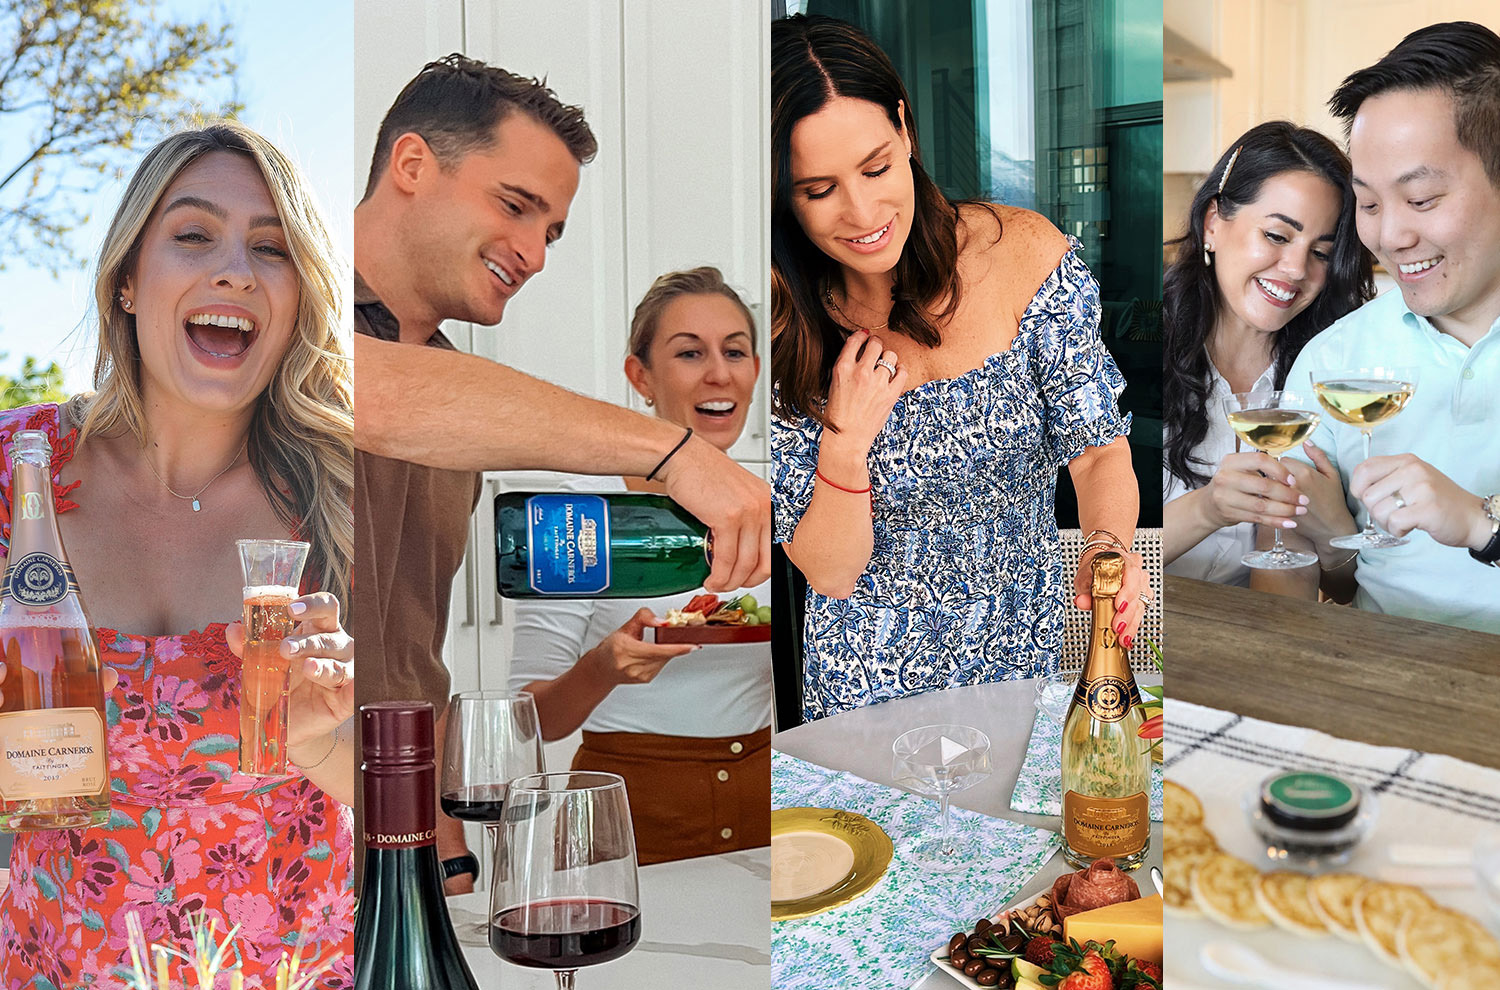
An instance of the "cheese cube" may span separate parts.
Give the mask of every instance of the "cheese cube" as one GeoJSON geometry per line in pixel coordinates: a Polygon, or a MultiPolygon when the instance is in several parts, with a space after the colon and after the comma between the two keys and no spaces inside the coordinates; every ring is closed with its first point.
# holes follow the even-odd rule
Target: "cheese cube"
{"type": "Polygon", "coordinates": [[[1131,957],[1161,963],[1163,956],[1163,920],[1162,899],[1159,894],[1071,915],[1064,920],[1064,936],[1082,944],[1089,940],[1103,944],[1113,938],[1116,950],[1131,957]]]}

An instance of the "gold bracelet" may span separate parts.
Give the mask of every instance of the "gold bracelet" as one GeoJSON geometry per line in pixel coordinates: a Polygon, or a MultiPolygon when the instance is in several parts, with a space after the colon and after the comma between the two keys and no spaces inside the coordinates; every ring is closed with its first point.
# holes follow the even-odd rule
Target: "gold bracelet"
{"type": "Polygon", "coordinates": [[[1331,567],[1324,566],[1320,558],[1319,565],[1321,570],[1328,572],[1339,570],[1346,566],[1357,558],[1360,551],[1356,549],[1343,561],[1331,567]]]}
{"type": "Polygon", "coordinates": [[[1093,543],[1098,537],[1107,537],[1108,541],[1107,545],[1111,545],[1122,550],[1128,550],[1128,548],[1118,536],[1108,531],[1095,529],[1086,535],[1085,540],[1085,545],[1087,546],[1093,543]]]}

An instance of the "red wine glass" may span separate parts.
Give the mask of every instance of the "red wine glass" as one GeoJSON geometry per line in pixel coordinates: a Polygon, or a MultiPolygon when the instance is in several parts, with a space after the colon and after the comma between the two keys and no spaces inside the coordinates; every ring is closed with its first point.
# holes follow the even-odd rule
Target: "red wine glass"
{"type": "Polygon", "coordinates": [[[440,787],[440,804],[445,815],[464,821],[479,822],[492,829],[500,820],[507,787],[515,778],[539,773],[545,769],[538,714],[532,695],[524,692],[478,691],[455,694],[449,703],[440,787]]]}
{"type": "Polygon", "coordinates": [[[634,946],[641,935],[636,853],[625,783],[619,776],[606,773],[564,772],[535,775],[513,781],[506,796],[491,890],[490,947],[499,957],[520,966],[555,970],[559,990],[573,990],[576,969],[620,958],[634,946]]]}

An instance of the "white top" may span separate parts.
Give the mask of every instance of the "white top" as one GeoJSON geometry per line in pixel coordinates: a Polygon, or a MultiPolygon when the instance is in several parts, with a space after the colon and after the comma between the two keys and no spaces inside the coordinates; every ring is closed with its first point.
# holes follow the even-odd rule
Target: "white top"
{"type": "MultiPolygon", "coordinates": [[[[1413,366],[1419,371],[1415,392],[1401,414],[1373,429],[1373,456],[1411,452],[1467,491],[1483,497],[1500,491],[1500,320],[1471,348],[1409,311],[1400,292],[1393,289],[1350,314],[1310,341],[1296,360],[1287,381],[1311,393],[1309,372],[1365,366],[1413,366]]],[[[1475,562],[1465,549],[1443,546],[1421,531],[1412,531],[1405,546],[1360,552],[1357,563],[1356,607],[1500,634],[1500,570],[1475,562]]],[[[1361,431],[1324,414],[1312,438],[1338,469],[1347,493],[1351,472],[1365,457],[1361,431]]],[[[1348,507],[1362,526],[1368,515],[1363,505],[1350,498],[1348,507]]],[[[1286,456],[1302,456],[1300,449],[1286,456]]]]}
{"type": "MultiPolygon", "coordinates": [[[[1255,548],[1255,525],[1245,522],[1218,529],[1166,566],[1164,573],[1248,588],[1251,569],[1241,563],[1242,557],[1255,548]]],[[[1208,429],[1203,439],[1191,452],[1191,459],[1207,466],[1205,472],[1213,475],[1224,457],[1237,451],[1237,437],[1229,425],[1222,402],[1233,394],[1231,386],[1209,360],[1210,390],[1205,412],[1208,420],[1208,429]]],[[[1163,466],[1163,505],[1193,490],[1163,466]]],[[[1252,387],[1251,392],[1275,390],[1274,363],[1262,373],[1252,387]]]]}
{"type": "MultiPolygon", "coordinates": [[[[632,732],[707,738],[746,734],[769,726],[772,712],[771,653],[770,643],[708,645],[668,662],[649,684],[616,686],[581,725],[583,729],[599,732],[632,732]]],[[[556,678],[570,669],[578,658],[631,618],[643,606],[660,616],[687,603],[698,592],[648,599],[518,600],[509,688],[516,691],[535,680],[556,678]]],[[[626,488],[621,477],[565,476],[558,489],[579,492],[624,492],[626,488]]],[[[770,604],[770,581],[748,591],[763,605],[770,604]]]]}

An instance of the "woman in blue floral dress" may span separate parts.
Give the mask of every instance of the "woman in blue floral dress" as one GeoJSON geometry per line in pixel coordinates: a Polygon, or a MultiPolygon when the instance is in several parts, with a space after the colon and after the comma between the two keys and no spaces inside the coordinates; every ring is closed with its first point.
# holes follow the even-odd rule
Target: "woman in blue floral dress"
{"type": "MultiPolygon", "coordinates": [[[[808,720],[921,691],[1050,673],[1058,664],[1067,582],[1054,515],[1056,472],[1066,464],[1078,493],[1081,524],[1093,536],[1073,578],[1073,607],[1087,607],[1088,560],[1104,547],[1129,548],[1139,506],[1127,442],[1129,423],[1115,401],[1125,384],[1099,337],[1099,290],[1072,242],[1036,213],[1000,205],[949,202],[921,168],[909,97],[890,62],[872,41],[839,20],[798,16],[773,24],[773,425],[775,537],[809,581],[804,647],[804,715],[808,720]]],[[[1139,623],[1145,579],[1138,555],[1128,554],[1127,580],[1117,601],[1116,630],[1127,649],[1139,623]]]]}

